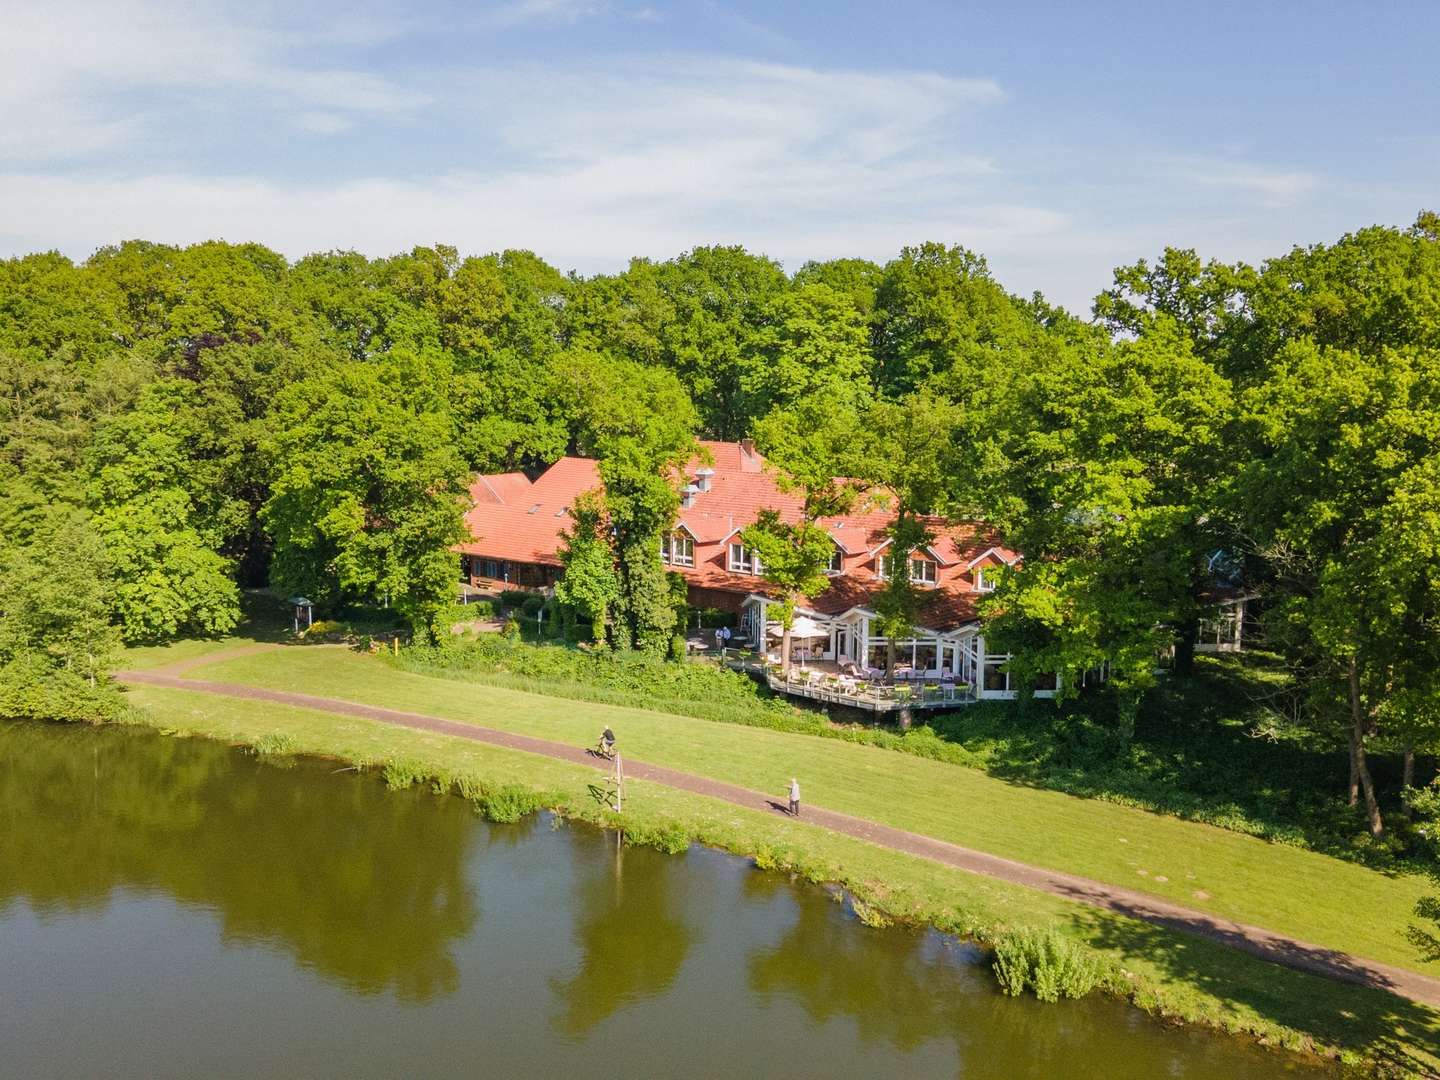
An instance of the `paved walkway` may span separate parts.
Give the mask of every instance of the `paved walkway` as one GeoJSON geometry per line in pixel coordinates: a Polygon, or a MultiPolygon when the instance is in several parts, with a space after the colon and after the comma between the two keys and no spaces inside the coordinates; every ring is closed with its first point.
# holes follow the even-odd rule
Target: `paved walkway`
{"type": "MultiPolygon", "coordinates": [[[[830,810],[805,805],[803,822],[969,872],[1021,885],[1217,942],[1285,967],[1390,992],[1427,1005],[1440,1007],[1440,979],[1293,939],[1271,931],[1198,912],[1149,895],[1018,862],[830,810]]],[[[608,771],[610,764],[594,757],[584,748],[447,719],[323,697],[238,684],[180,678],[177,672],[241,654],[229,651],[155,670],[115,673],[120,681],[303,707],[496,745],[608,771]]],[[[625,759],[626,778],[649,781],[767,813],[789,814],[782,795],[771,795],[676,770],[625,759]]]]}

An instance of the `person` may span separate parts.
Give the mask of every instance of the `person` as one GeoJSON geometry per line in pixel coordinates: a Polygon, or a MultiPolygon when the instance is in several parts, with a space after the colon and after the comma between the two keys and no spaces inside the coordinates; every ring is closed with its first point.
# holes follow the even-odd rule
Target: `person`
{"type": "Polygon", "coordinates": [[[600,741],[600,747],[603,754],[609,755],[613,753],[615,742],[615,737],[610,727],[606,725],[602,733],[600,741]]]}
{"type": "Polygon", "coordinates": [[[727,647],[732,635],[729,626],[721,627],[722,638],[723,636],[722,646],[727,647]]]}
{"type": "Polygon", "coordinates": [[[800,810],[800,787],[796,778],[792,777],[789,792],[789,811],[792,817],[798,817],[800,810]]]}
{"type": "Polygon", "coordinates": [[[714,632],[715,647],[718,652],[722,652],[724,648],[724,638],[723,627],[717,627],[714,632]]]}

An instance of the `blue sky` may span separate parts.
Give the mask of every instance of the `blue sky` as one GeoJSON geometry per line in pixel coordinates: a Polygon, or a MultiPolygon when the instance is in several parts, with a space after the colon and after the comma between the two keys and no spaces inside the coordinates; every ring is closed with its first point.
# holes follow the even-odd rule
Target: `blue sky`
{"type": "Polygon", "coordinates": [[[1004,284],[1085,310],[1115,266],[1178,244],[1221,259],[1258,259],[1372,223],[1409,224],[1422,206],[1440,208],[1440,3],[909,3],[746,3],[711,0],[530,0],[445,4],[14,0],[0,4],[0,254],[54,248],[78,258],[120,238],[260,240],[292,256],[335,247],[386,255],[420,243],[450,242],[466,253],[527,246],[563,269],[618,270],[632,254],[666,258],[699,243],[741,243],[796,268],[806,259],[859,255],[881,260],[924,238],[962,243],[984,253],[1004,284]]]}

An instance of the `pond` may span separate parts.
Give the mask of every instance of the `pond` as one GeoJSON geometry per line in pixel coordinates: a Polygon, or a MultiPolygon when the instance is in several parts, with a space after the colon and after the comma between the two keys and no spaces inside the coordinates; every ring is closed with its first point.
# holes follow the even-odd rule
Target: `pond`
{"type": "Polygon", "coordinates": [[[1310,1070],[1237,1039],[1163,1026],[1123,1003],[1097,998],[1051,1006],[1003,997],[974,949],[936,933],[868,929],[827,892],[699,847],[680,857],[618,845],[615,835],[538,818],[516,826],[487,825],[461,800],[420,791],[390,792],[375,778],[314,760],[275,765],[216,743],[132,731],[0,722],[0,1074],[30,1077],[428,1076],[947,1077],[1252,1078],[1310,1070]]]}

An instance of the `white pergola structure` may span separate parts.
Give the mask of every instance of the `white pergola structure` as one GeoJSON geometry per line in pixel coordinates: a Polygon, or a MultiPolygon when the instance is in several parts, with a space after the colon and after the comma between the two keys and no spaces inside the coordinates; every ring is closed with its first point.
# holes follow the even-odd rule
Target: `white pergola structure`
{"type": "MultiPolygon", "coordinates": [[[[940,679],[948,675],[971,686],[977,699],[1014,699],[1019,695],[1005,666],[1012,654],[988,652],[979,622],[972,622],[944,630],[916,626],[911,637],[895,641],[897,669],[907,669],[915,677],[940,679]]],[[[883,669],[887,655],[888,639],[871,631],[879,615],[865,606],[856,606],[835,615],[797,607],[797,622],[803,618],[824,633],[816,642],[824,647],[818,658],[838,663],[851,662],[863,668],[883,669]]],[[[780,634],[780,622],[769,614],[777,601],[760,594],[750,594],[742,605],[741,632],[755,649],[764,651],[780,634]]],[[[1056,691],[1056,682],[1035,688],[1036,696],[1051,697],[1056,691]]]]}

